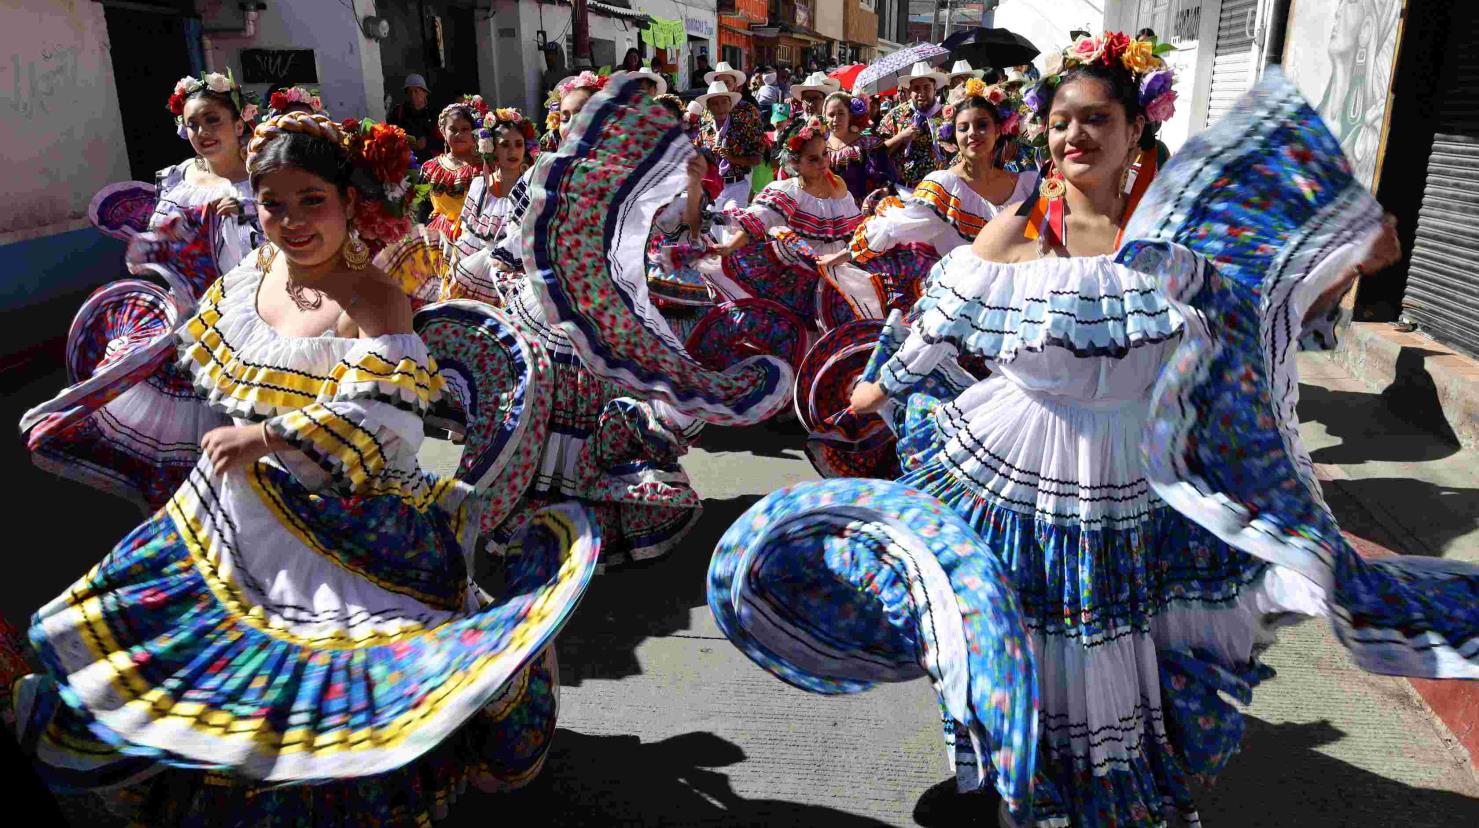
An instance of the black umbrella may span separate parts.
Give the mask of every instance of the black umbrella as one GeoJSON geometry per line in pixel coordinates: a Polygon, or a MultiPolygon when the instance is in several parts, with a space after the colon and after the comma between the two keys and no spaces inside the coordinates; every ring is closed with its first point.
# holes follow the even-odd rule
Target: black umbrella
{"type": "Polygon", "coordinates": [[[1026,64],[1040,54],[1040,50],[1024,37],[1005,28],[975,27],[956,32],[945,39],[940,45],[950,51],[952,60],[968,60],[974,68],[1006,68],[1026,64]]]}

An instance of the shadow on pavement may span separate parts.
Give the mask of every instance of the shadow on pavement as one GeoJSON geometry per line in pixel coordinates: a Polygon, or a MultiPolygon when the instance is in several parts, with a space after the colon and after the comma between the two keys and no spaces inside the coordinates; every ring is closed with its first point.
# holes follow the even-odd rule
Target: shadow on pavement
{"type": "Polygon", "coordinates": [[[694,443],[695,447],[709,453],[742,453],[759,457],[791,459],[800,459],[804,457],[800,447],[807,434],[795,417],[782,421],[773,419],[757,425],[743,427],[707,426],[699,435],[694,443]]]}
{"type": "Polygon", "coordinates": [[[644,640],[688,629],[692,609],[706,607],[706,575],[712,552],[720,537],[760,496],[754,495],[723,500],[705,499],[703,515],[679,548],[662,560],[624,566],[598,575],[557,641],[562,685],[575,686],[588,679],[616,679],[642,673],[634,651],[644,640]]]}
{"type": "Polygon", "coordinates": [[[1404,347],[1396,363],[1396,380],[1380,393],[1340,391],[1307,384],[1301,385],[1298,412],[1301,421],[1320,422],[1331,435],[1342,440],[1340,444],[1314,451],[1311,456],[1315,462],[1336,465],[1354,465],[1366,462],[1424,462],[1449,457],[1461,450],[1457,436],[1445,418],[1435,382],[1422,363],[1426,356],[1436,352],[1404,347]]]}
{"type": "Polygon", "coordinates": [[[1322,486],[1326,501],[1343,530],[1386,547],[1400,554],[1443,557],[1449,544],[1479,527],[1479,489],[1446,486],[1412,478],[1385,478],[1326,480],[1322,486]]]}
{"type": "Polygon", "coordinates": [[[597,736],[559,729],[547,763],[540,777],[526,790],[498,797],[467,798],[455,805],[450,819],[437,826],[487,826],[492,812],[520,815],[519,823],[534,826],[632,825],[651,826],[838,826],[846,828],[887,825],[881,822],[825,807],[773,800],[744,798],[733,790],[728,775],[716,769],[739,764],[747,758],[740,747],[710,732],[693,732],[646,744],[630,735],[597,736]]]}
{"type": "Polygon", "coordinates": [[[1339,741],[1345,733],[1327,722],[1274,724],[1249,716],[1241,752],[1234,756],[1219,781],[1203,798],[1202,816],[1206,824],[1266,828],[1297,826],[1304,828],[1345,828],[1349,826],[1401,825],[1405,828],[1436,828],[1479,824],[1479,801],[1457,793],[1412,787],[1352,765],[1321,752],[1320,747],[1339,741]]]}

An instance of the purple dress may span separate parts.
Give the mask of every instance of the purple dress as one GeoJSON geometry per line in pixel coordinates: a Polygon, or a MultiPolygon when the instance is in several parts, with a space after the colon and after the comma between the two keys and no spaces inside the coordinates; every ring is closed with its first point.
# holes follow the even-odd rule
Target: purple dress
{"type": "Polygon", "coordinates": [[[832,170],[843,179],[854,198],[861,204],[871,192],[881,188],[891,188],[898,180],[897,172],[884,144],[884,138],[871,131],[866,131],[852,145],[838,150],[828,149],[829,162],[832,170]]]}

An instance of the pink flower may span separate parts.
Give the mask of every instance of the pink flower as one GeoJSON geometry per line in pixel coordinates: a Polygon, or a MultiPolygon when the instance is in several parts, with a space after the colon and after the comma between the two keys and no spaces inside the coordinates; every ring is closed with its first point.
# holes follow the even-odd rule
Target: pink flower
{"type": "Polygon", "coordinates": [[[1176,91],[1170,90],[1158,97],[1146,107],[1146,115],[1151,121],[1161,123],[1168,121],[1175,113],[1175,103],[1177,99],[1176,91]]]}
{"type": "Polygon", "coordinates": [[[1090,63],[1097,59],[1102,49],[1102,42],[1097,38],[1085,36],[1078,39],[1072,46],[1069,51],[1072,56],[1085,63],[1090,63]]]}

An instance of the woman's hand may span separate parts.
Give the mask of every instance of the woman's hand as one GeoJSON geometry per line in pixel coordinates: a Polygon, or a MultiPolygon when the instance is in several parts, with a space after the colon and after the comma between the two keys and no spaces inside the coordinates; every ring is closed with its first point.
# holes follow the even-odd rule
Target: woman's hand
{"type": "Polygon", "coordinates": [[[822,257],[817,260],[819,267],[828,268],[852,261],[852,255],[849,249],[842,250],[822,257]]]}
{"type": "Polygon", "coordinates": [[[854,387],[850,400],[850,404],[855,413],[862,415],[877,413],[889,399],[880,384],[869,382],[860,382],[854,387]]]}
{"type": "Polygon", "coordinates": [[[213,474],[219,477],[231,470],[248,466],[275,450],[263,425],[245,426],[222,426],[208,432],[201,438],[201,446],[212,467],[213,474]]]}
{"type": "Polygon", "coordinates": [[[1397,219],[1389,213],[1384,216],[1382,229],[1369,240],[1356,267],[1367,275],[1382,270],[1395,264],[1401,260],[1403,251],[1396,231],[1397,219]]]}
{"type": "Polygon", "coordinates": [[[690,182],[701,182],[707,173],[708,169],[708,163],[701,153],[697,153],[688,161],[686,170],[688,178],[690,182]]]}
{"type": "Polygon", "coordinates": [[[216,213],[222,217],[228,217],[240,215],[242,210],[241,202],[235,196],[226,196],[213,203],[212,206],[216,213]]]}

